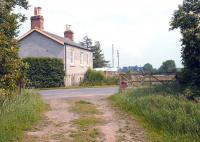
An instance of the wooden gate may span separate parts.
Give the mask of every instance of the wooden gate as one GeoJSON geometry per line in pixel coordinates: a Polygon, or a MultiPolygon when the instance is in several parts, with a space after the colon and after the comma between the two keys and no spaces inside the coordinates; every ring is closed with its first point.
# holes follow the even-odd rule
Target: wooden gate
{"type": "Polygon", "coordinates": [[[175,74],[167,74],[163,75],[159,74],[143,73],[120,73],[119,76],[119,86],[120,90],[123,90],[129,88],[135,87],[139,87],[143,85],[149,85],[151,89],[152,84],[168,84],[170,82],[174,82],[176,81],[175,76],[175,74]]]}

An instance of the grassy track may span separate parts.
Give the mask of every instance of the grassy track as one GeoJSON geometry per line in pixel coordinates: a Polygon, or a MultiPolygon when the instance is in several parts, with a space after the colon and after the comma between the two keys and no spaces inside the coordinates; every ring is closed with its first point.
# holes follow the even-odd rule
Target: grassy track
{"type": "Polygon", "coordinates": [[[45,109],[45,105],[38,94],[29,91],[20,96],[16,96],[11,99],[7,100],[2,104],[0,106],[0,142],[16,141],[21,139],[24,133],[24,131],[28,129],[41,118],[41,112],[45,109]]]}
{"type": "Polygon", "coordinates": [[[149,131],[151,141],[168,142],[175,142],[179,141],[184,142],[200,142],[200,104],[197,104],[184,99],[183,97],[173,96],[178,92],[171,90],[167,90],[156,87],[151,90],[144,88],[140,88],[133,90],[128,91],[121,94],[117,94],[111,97],[113,104],[119,107],[123,110],[128,112],[133,115],[139,118],[144,125],[149,131]]]}
{"type": "Polygon", "coordinates": [[[99,114],[99,112],[94,104],[91,103],[86,101],[81,100],[76,102],[75,103],[71,110],[76,113],[79,114],[79,118],[76,119],[72,121],[73,125],[75,125],[77,128],[77,130],[72,132],[71,136],[75,142],[92,142],[96,141],[97,138],[101,136],[101,134],[97,128],[95,128],[95,126],[102,123],[104,121],[94,115],[99,114]]]}

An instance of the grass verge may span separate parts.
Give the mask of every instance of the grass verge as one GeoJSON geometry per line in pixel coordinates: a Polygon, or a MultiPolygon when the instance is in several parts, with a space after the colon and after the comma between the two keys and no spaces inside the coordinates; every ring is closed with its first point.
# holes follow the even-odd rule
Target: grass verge
{"type": "Polygon", "coordinates": [[[21,139],[23,135],[25,130],[29,129],[34,124],[41,118],[41,114],[44,110],[45,109],[45,105],[41,99],[39,95],[32,91],[27,91],[23,93],[23,95],[14,96],[13,98],[5,100],[0,106],[0,142],[16,141],[21,139]]]}
{"type": "Polygon", "coordinates": [[[175,142],[179,141],[184,142],[195,142],[200,141],[200,105],[189,101],[179,96],[174,96],[178,92],[171,90],[167,91],[159,87],[155,87],[150,90],[147,88],[139,88],[134,90],[130,90],[121,94],[117,94],[111,97],[113,104],[139,118],[144,125],[149,131],[151,141],[168,142],[175,142]]]}

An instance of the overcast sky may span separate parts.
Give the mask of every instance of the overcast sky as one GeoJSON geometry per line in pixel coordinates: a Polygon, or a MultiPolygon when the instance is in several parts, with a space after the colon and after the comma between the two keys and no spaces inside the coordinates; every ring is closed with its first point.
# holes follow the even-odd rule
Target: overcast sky
{"type": "Polygon", "coordinates": [[[147,62],[151,63],[155,67],[159,67],[163,61],[170,59],[174,59],[178,67],[181,67],[181,60],[180,55],[181,45],[180,40],[181,36],[178,30],[176,31],[169,31],[169,25],[173,12],[178,8],[178,4],[181,4],[183,0],[29,0],[30,7],[28,11],[23,11],[29,19],[20,27],[20,35],[30,30],[30,16],[33,15],[33,8],[37,6],[41,6],[45,22],[44,24],[45,30],[56,34],[62,36],[65,29],[65,24],[70,24],[73,31],[74,31],[75,41],[79,41],[86,35],[87,35],[94,40],[100,41],[106,59],[111,61],[112,43],[115,47],[115,50],[119,50],[120,54],[120,66],[131,66],[135,65],[142,66],[147,62]]]}

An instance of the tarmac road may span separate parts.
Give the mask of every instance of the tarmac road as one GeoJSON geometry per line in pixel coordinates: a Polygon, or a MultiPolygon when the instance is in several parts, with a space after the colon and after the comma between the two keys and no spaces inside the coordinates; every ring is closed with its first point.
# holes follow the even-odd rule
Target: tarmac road
{"type": "Polygon", "coordinates": [[[43,90],[39,91],[39,92],[45,100],[46,99],[58,99],[62,98],[60,99],[69,98],[81,97],[85,97],[102,96],[107,96],[112,95],[118,92],[118,88],[116,87],[109,87],[105,88],[86,88],[70,89],[63,89],[47,90],[43,90]]]}

